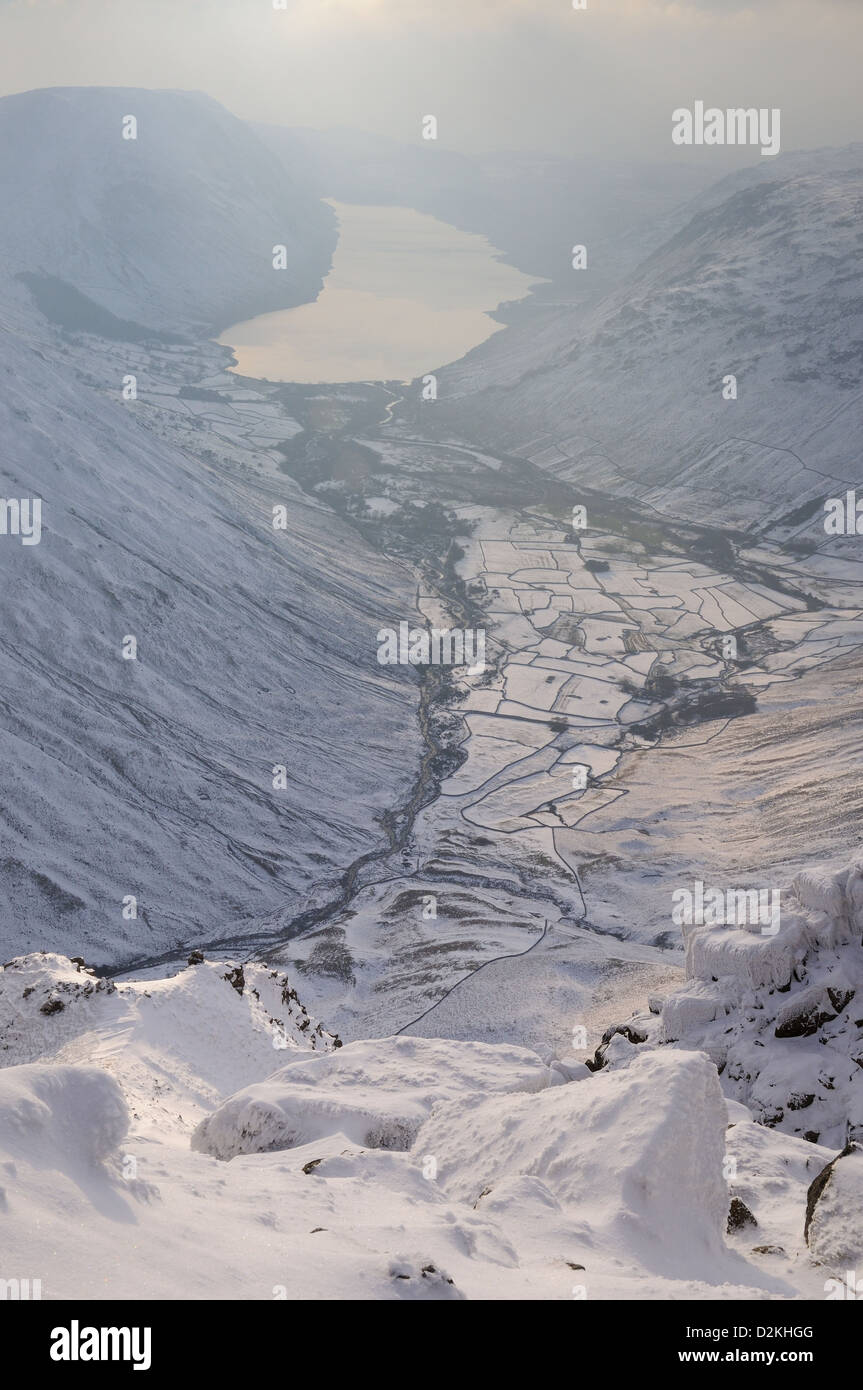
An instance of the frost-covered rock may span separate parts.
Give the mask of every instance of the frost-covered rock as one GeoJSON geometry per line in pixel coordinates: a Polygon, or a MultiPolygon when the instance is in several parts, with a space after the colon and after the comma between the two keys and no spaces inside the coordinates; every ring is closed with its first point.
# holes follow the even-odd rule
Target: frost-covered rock
{"type": "Polygon", "coordinates": [[[198,1125],[192,1139],[193,1148],[227,1160],[239,1154],[292,1148],[339,1133],[363,1147],[408,1150],[421,1125],[438,1104],[447,1101],[460,1105],[470,1099],[496,1093],[540,1090],[551,1084],[550,1070],[535,1053],[516,1046],[470,1042],[452,1042],[403,1036],[352,1043],[325,1057],[293,1060],[267,1079],[232,1096],[198,1125]]]}
{"type": "Polygon", "coordinates": [[[814,1180],[809,1188],[806,1214],[805,1237],[810,1250],[816,1259],[843,1271],[857,1269],[863,1260],[863,1144],[849,1144],[814,1180]]]}
{"type": "Polygon", "coordinates": [[[620,1045],[621,1027],[632,1037],[643,1036],[647,1044],[706,1051],[721,1072],[726,1095],[748,1106],[757,1121],[835,1150],[863,1133],[863,858],[858,857],[845,867],[812,869],[798,875],[782,898],[781,923],[775,936],[718,926],[693,926],[685,929],[687,980],[664,999],[659,1014],[649,1010],[608,1031],[593,1064],[615,1069],[630,1063],[635,1046],[627,1050],[620,1045]]]}
{"type": "Polygon", "coordinates": [[[589,1212],[607,1240],[619,1240],[655,1269],[686,1270],[721,1252],[730,1201],[722,1171],[727,1120],[724,1100],[714,1066],[703,1055],[662,1052],[639,1054],[624,1072],[602,1072],[586,1084],[558,1086],[538,1096],[477,1097],[439,1108],[418,1133],[416,1151],[436,1156],[441,1184],[453,1199],[475,1203],[503,1183],[523,1174],[539,1179],[563,1210],[574,1217],[589,1212]]]}

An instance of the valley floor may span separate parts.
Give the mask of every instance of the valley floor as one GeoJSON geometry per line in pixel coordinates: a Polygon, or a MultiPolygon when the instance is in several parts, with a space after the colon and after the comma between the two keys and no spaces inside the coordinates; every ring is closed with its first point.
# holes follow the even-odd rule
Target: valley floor
{"type": "Polygon", "coordinates": [[[841,721],[850,747],[861,716],[854,693],[863,645],[863,565],[830,556],[790,557],[779,545],[660,517],[648,508],[576,489],[535,466],[411,429],[397,415],[404,392],[364,383],[351,387],[279,387],[226,373],[226,350],[210,345],[151,350],[134,411],[145,426],[190,451],[223,450],[251,472],[291,476],[416,579],[416,609],[407,622],[480,628],[487,634],[487,670],[448,689],[420,687],[420,721],[451,753],[432,762],[388,846],[353,868],[348,891],[293,919],[273,919],[245,948],[300,970],[305,996],[347,1038],[396,1032],[513,1041],[559,1051],[577,1037],[576,1056],[588,1056],[600,1038],[593,1001],[628,993],[641,974],[646,993],[678,978],[680,931],[671,921],[672,891],[695,880],[773,883],[855,844],[859,789],[812,779],[841,721]],[[573,526],[573,509],[581,507],[587,524],[573,526]]]}

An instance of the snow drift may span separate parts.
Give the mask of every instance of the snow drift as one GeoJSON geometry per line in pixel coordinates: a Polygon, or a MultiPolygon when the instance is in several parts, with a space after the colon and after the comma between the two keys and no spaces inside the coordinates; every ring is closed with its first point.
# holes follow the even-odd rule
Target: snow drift
{"type": "Polygon", "coordinates": [[[458,1104],[440,1107],[418,1134],[417,1149],[439,1156],[440,1183],[451,1196],[476,1206],[504,1180],[525,1176],[539,1179],[564,1211],[575,1217],[590,1212],[591,1225],[611,1244],[630,1250],[645,1267],[677,1275],[721,1254],[728,1211],[728,1194],[722,1171],[727,1114],[715,1069],[701,1053],[682,1057],[664,1053],[641,1056],[626,1073],[611,1073],[600,1085],[569,1083],[534,1097],[512,1096],[465,1100],[458,1104]]]}
{"type": "Polygon", "coordinates": [[[292,1148],[339,1133],[365,1148],[410,1149],[422,1122],[438,1104],[499,1092],[534,1091],[550,1085],[551,1074],[536,1055],[524,1048],[475,1042],[451,1043],[411,1037],[395,1037],[378,1040],[354,1042],[323,1058],[295,1058],[268,1079],[231,1097],[199,1125],[192,1138],[192,1147],[225,1160],[240,1154],[292,1148]]]}
{"type": "Polygon", "coordinates": [[[110,1156],[126,1135],[129,1117],[122,1091],[116,1081],[97,1067],[52,1066],[33,1064],[0,1070],[0,1150],[12,1159],[25,1160],[38,1168],[56,1168],[69,1171],[99,1163],[110,1156]]]}

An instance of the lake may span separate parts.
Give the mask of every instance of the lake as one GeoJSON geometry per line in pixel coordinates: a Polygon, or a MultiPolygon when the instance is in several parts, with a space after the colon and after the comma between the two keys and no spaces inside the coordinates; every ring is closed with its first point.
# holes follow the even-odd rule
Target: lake
{"type": "Polygon", "coordinates": [[[465,233],[431,216],[403,207],[349,205],[331,201],[341,228],[330,272],[316,302],[259,316],[226,329],[218,341],[235,349],[238,374],[262,379],[303,383],[336,383],[366,381],[409,381],[455,360],[502,328],[488,315],[502,303],[523,299],[540,280],[503,263],[500,252],[483,236],[465,233]]]}

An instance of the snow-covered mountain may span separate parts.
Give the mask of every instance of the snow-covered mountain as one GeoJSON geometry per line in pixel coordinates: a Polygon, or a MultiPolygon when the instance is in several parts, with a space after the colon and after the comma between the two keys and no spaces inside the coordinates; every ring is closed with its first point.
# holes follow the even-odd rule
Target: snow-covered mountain
{"type": "Polygon", "coordinates": [[[2,936],[6,951],[48,947],[114,963],[150,957],[173,945],[241,935],[273,911],[290,916],[336,881],[352,860],[385,839],[374,818],[405,794],[416,772],[415,687],[400,669],[377,666],[374,639],[379,626],[411,609],[405,574],[382,561],[359,537],[274,470],[253,472],[239,459],[202,457],[208,435],[182,450],[155,436],[119,398],[119,374],[139,359],[125,353],[116,378],[92,387],[20,334],[0,333],[0,436],[6,441],[3,473],[6,496],[42,498],[43,534],[37,546],[6,536],[0,550],[4,602],[0,614],[4,675],[0,744],[5,772],[2,936]],[[286,507],[287,530],[272,526],[275,506],[286,507]],[[136,660],[123,659],[125,638],[137,639],[136,660]],[[360,717],[368,732],[358,743],[351,722],[360,717]],[[273,785],[277,767],[287,768],[284,786],[273,785]]]}
{"type": "MultiPolygon", "coordinates": [[[[859,290],[860,214],[863,203],[863,145],[839,151],[783,156],[724,180],[685,210],[673,235],[600,303],[578,314],[565,309],[498,335],[441,376],[438,420],[445,427],[531,458],[566,479],[641,499],[652,506],[707,523],[763,527],[863,479],[856,440],[862,423],[861,360],[863,305],[859,290]],[[723,396],[725,377],[736,376],[736,399],[723,396]]],[[[591,247],[586,270],[573,270],[573,276],[590,277],[591,247]]]]}
{"type": "Polygon", "coordinates": [[[702,1051],[640,1049],[628,1067],[570,1068],[514,1046],[407,1037],[338,1045],[306,1014],[284,975],[265,967],[201,961],[172,977],[110,984],[77,961],[31,954],[0,969],[0,1207],[6,1272],[39,1280],[42,1298],[421,1299],[746,1299],[818,1297],[858,1259],[860,1174],[856,1148],[844,1155],[755,1123],[743,1104],[725,1101],[715,1065],[702,1051]]]}
{"type": "MultiPolygon", "coordinates": [[[[783,158],[703,192],[679,218],[662,189],[653,208],[670,235],[613,293],[575,313],[540,310],[445,374],[417,439],[394,397],[380,421],[357,386],[308,399],[229,375],[230,352],[207,339],[214,326],[314,295],[331,252],[333,220],[318,198],[351,164],[327,140],[267,141],[198,94],[59,90],[0,101],[0,172],[10,208],[0,238],[0,439],[5,497],[41,500],[39,543],[6,533],[0,544],[0,761],[4,770],[0,998],[0,1214],[8,1273],[30,1271],[48,1298],[818,1298],[861,1259],[861,862],[818,870],[811,863],[857,839],[858,576],[817,555],[789,575],[782,546],[727,537],[645,524],[651,509],[765,529],[860,475],[849,441],[858,418],[861,303],[855,289],[862,151],[783,158]],[[376,632],[413,615],[449,614],[435,585],[467,620],[487,621],[494,661],[475,685],[418,694],[413,671],[376,662],[376,632]],[[672,890],[692,877],[750,883],[757,874],[789,882],[775,936],[718,926],[688,928],[686,981],[667,962],[672,890]],[[571,538],[568,504],[524,458],[561,477],[647,504],[571,538]],[[279,446],[305,431],[310,475],[320,452],[334,468],[304,490],[279,446]],[[458,516],[463,545],[431,544],[423,507],[458,516]],[[598,1010],[628,1011],[649,978],[663,993],[607,1029],[596,1055],[598,1010]],[[389,549],[356,503],[358,473],[388,520],[389,549]],[[739,634],[740,654],[718,657],[717,638],[739,634]],[[274,244],[287,245],[288,270],[272,269],[274,244]],[[722,400],[725,374],[738,376],[737,400],[722,400]],[[310,177],[316,147],[333,162],[310,177]]],[[[485,226],[495,207],[487,183],[470,203],[471,165],[443,158],[424,205],[485,226]]],[[[516,241],[531,232],[500,164],[483,163],[516,241]]],[[[373,186],[393,198],[402,177],[421,185],[423,150],[404,154],[393,182],[373,150],[373,186]]],[[[601,275],[632,261],[624,229],[601,275]]]]}
{"type": "Polygon", "coordinates": [[[178,944],[242,937],[275,912],[285,919],[338,889],[338,879],[355,858],[387,842],[377,818],[407,793],[417,772],[416,687],[410,673],[376,663],[375,632],[413,610],[410,578],[280,471],[275,446],[300,428],[283,407],[224,375],[230,352],[211,344],[143,342],[51,327],[14,271],[49,271],[119,315],[176,329],[229,314],[227,305],[268,282],[278,209],[291,207],[257,139],[213,102],[179,93],[34,93],[0,102],[0,121],[9,124],[6,159],[29,186],[7,203],[3,234],[13,275],[0,275],[0,430],[3,496],[42,501],[42,532],[38,545],[10,533],[0,538],[0,646],[3,668],[0,751],[4,774],[0,936],[5,954],[47,947],[114,964],[153,957],[178,944]],[[138,110],[138,142],[120,140],[120,116],[138,110]],[[137,178],[117,182],[122,161],[143,155],[137,178]],[[238,395],[236,408],[214,388],[225,381],[238,395]],[[174,200],[171,188],[189,178],[189,198],[174,200]],[[228,206],[225,180],[237,179],[237,202],[228,206]],[[206,237],[221,226],[215,260],[206,237]],[[218,416],[209,430],[200,417],[208,409],[218,416]]]}
{"type": "Polygon", "coordinates": [[[5,209],[0,236],[0,257],[6,273],[34,276],[41,297],[67,328],[105,325],[112,336],[108,315],[169,334],[218,331],[243,317],[313,299],[327,271],[336,237],[334,216],[303,180],[292,176],[245,124],[203,93],[96,87],[38,90],[0,99],[0,181],[5,209]],[[273,246],[287,247],[286,269],[273,270],[273,246]]]}

